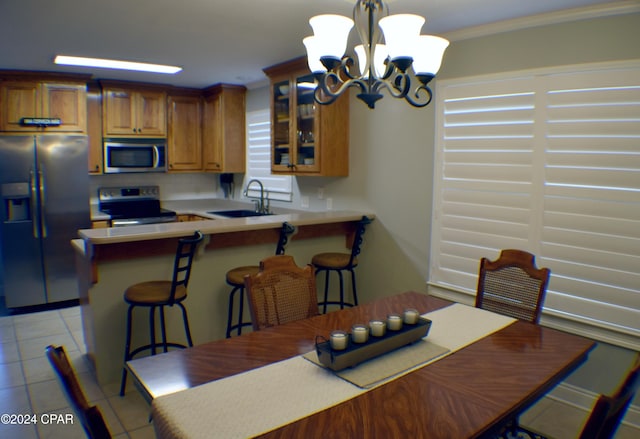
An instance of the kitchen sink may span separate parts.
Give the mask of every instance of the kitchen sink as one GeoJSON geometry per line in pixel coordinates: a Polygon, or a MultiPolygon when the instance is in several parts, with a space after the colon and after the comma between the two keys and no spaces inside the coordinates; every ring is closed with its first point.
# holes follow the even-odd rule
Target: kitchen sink
{"type": "Polygon", "coordinates": [[[207,212],[207,213],[226,217],[231,218],[238,218],[251,217],[258,216],[271,215],[271,213],[262,213],[247,209],[239,209],[237,210],[211,211],[207,212]]]}

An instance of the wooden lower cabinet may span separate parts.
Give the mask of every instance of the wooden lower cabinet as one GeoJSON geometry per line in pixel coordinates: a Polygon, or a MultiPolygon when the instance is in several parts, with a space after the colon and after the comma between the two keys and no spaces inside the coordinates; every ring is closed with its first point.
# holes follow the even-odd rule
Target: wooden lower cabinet
{"type": "Polygon", "coordinates": [[[208,218],[200,216],[193,214],[182,214],[178,215],[178,222],[187,222],[205,220],[211,220],[211,218],[208,218]]]}

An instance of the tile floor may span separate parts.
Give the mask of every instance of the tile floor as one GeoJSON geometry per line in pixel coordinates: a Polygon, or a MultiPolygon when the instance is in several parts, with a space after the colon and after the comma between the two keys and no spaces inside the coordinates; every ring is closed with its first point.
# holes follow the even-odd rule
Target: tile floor
{"type": "MultiPolygon", "coordinates": [[[[105,416],[110,429],[116,439],[142,439],[155,437],[152,425],[148,424],[149,406],[132,386],[123,399],[118,395],[119,383],[103,386],[97,384],[85,354],[79,307],[73,307],[28,314],[0,317],[0,413],[29,414],[39,415],[50,413],[64,414],[72,412],[67,403],[53,371],[44,354],[44,348],[49,344],[64,345],[71,358],[88,397],[93,404],[99,405],[105,416]]],[[[545,398],[521,417],[521,423],[540,432],[559,439],[576,437],[588,413],[582,410],[545,398]]],[[[80,425],[59,425],[9,426],[0,423],[0,438],[35,439],[72,439],[85,437],[80,425]]],[[[623,425],[615,439],[634,439],[640,437],[640,431],[623,425]]]]}
{"type": "MultiPolygon", "coordinates": [[[[152,426],[148,421],[149,406],[132,386],[123,399],[118,395],[119,383],[102,387],[97,384],[86,356],[82,333],[79,307],[67,308],[13,316],[0,317],[0,414],[36,414],[38,418],[43,414],[55,413],[60,414],[73,413],[66,400],[52,368],[44,354],[44,348],[49,344],[64,345],[75,367],[88,398],[102,410],[110,430],[116,439],[135,439],[156,438],[152,426]]],[[[80,439],[86,437],[80,425],[44,425],[40,422],[36,425],[5,425],[0,423],[0,438],[33,439],[80,439]]]]}

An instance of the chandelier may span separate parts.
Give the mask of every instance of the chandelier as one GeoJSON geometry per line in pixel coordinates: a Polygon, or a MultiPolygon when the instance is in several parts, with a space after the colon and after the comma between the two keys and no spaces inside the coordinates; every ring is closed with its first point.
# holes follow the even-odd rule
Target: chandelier
{"type": "Polygon", "coordinates": [[[389,15],[388,7],[380,0],[358,0],[353,10],[353,19],[339,15],[325,14],[312,17],[309,21],[315,35],[302,39],[307,51],[308,64],[318,84],[313,97],[320,104],[331,104],[350,87],[358,87],[360,92],[357,97],[366,103],[369,108],[374,108],[377,101],[384,96],[379,92],[386,88],[391,96],[404,99],[414,107],[424,107],[432,101],[432,91],[427,85],[435,76],[440,67],[444,51],[450,43],[446,39],[431,35],[419,35],[426,18],[411,14],[389,15]],[[355,62],[352,56],[345,55],[348,36],[354,24],[362,43],[354,48],[358,60],[359,74],[355,74],[355,62]],[[385,44],[381,43],[383,35],[385,44]]]}

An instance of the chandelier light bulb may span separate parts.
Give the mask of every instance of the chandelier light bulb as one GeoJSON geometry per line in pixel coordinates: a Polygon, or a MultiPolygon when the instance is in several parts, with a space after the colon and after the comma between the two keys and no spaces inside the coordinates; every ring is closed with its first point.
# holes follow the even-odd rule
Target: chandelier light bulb
{"type": "Polygon", "coordinates": [[[415,50],[415,42],[420,33],[422,27],[425,22],[425,18],[414,14],[397,14],[385,17],[380,20],[379,25],[383,32],[389,55],[392,60],[403,57],[412,57],[415,50]]]}
{"type": "Polygon", "coordinates": [[[436,75],[440,68],[444,52],[449,45],[449,41],[441,37],[430,35],[423,35],[418,37],[412,66],[415,73],[418,74],[427,74],[436,75]]]}
{"type": "Polygon", "coordinates": [[[316,36],[308,36],[303,39],[303,44],[305,45],[307,52],[307,61],[309,68],[312,73],[322,72],[326,72],[327,68],[322,64],[321,60],[321,56],[323,56],[323,53],[321,45],[316,36]]]}
{"type": "Polygon", "coordinates": [[[345,54],[349,33],[354,24],[353,20],[343,16],[331,14],[323,14],[311,18],[309,22],[314,32],[314,36],[323,56],[333,57],[339,59],[345,54]]]}

